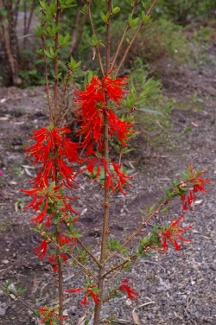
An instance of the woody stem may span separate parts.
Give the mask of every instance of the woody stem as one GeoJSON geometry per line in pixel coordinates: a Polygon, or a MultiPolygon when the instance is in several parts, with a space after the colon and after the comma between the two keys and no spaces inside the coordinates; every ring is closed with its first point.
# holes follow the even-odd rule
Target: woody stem
{"type": "MultiPolygon", "coordinates": [[[[109,217],[109,191],[106,187],[107,178],[108,176],[105,169],[105,178],[104,201],[104,215],[103,219],[102,240],[101,246],[100,263],[98,275],[98,285],[100,301],[102,301],[103,291],[104,279],[103,275],[105,271],[106,249],[107,237],[108,233],[109,217]]],[[[108,127],[108,115],[106,111],[104,113],[104,157],[107,164],[109,160],[109,156],[108,127]]],[[[107,22],[106,43],[106,75],[110,69],[110,17],[107,22]]],[[[94,312],[94,320],[93,325],[99,325],[101,305],[96,304],[94,312]]],[[[107,3],[108,11],[111,12],[111,8],[112,0],[108,0],[107,3]]],[[[108,101],[106,105],[107,107],[108,101]]]]}

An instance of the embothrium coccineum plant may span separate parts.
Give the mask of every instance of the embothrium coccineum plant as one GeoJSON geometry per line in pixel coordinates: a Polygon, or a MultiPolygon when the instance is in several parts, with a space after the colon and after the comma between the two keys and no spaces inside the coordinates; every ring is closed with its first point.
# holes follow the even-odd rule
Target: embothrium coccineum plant
{"type": "MultiPolygon", "coordinates": [[[[98,54],[102,77],[94,76],[82,91],[74,88],[74,103],[80,128],[76,134],[81,140],[81,144],[73,143],[68,136],[71,132],[68,126],[58,127],[64,116],[63,107],[66,92],[73,69],[78,66],[73,60],[68,64],[69,70],[65,80],[63,96],[59,101],[59,60],[58,53],[66,39],[59,32],[60,14],[65,7],[71,8],[73,0],[65,1],[56,1],[51,5],[47,2],[41,0],[42,24],[38,29],[38,35],[41,39],[43,44],[41,55],[43,55],[46,71],[46,88],[50,117],[50,125],[34,131],[31,139],[35,142],[26,148],[28,157],[33,159],[32,163],[39,169],[38,174],[31,180],[32,189],[21,191],[32,197],[32,201],[24,209],[33,208],[35,216],[31,220],[43,238],[42,242],[35,250],[35,254],[44,259],[48,251],[49,246],[52,242],[55,249],[48,258],[54,273],[58,276],[59,308],[53,309],[45,306],[41,307],[42,322],[49,324],[56,324],[57,319],[63,325],[63,293],[77,293],[82,292],[84,296],[81,303],[87,306],[89,298],[95,303],[94,320],[94,325],[99,325],[100,306],[103,302],[103,282],[106,276],[114,276],[112,272],[122,270],[127,263],[136,260],[151,249],[156,249],[160,251],[167,251],[168,243],[172,244],[177,251],[181,248],[177,241],[190,241],[181,237],[181,233],[187,231],[192,227],[183,229],[179,226],[183,216],[173,222],[168,226],[162,226],[151,236],[142,242],[141,250],[136,252],[134,256],[128,255],[120,264],[116,265],[109,263],[112,257],[124,250],[126,245],[136,236],[140,234],[147,221],[154,217],[154,213],[159,213],[172,197],[180,196],[183,203],[183,211],[192,206],[195,196],[198,191],[204,192],[204,180],[200,178],[201,173],[193,173],[191,169],[188,177],[181,183],[176,185],[170,190],[170,194],[158,207],[157,211],[152,210],[147,213],[147,218],[138,226],[136,231],[121,245],[116,250],[113,246],[109,252],[106,247],[109,230],[109,197],[112,192],[120,191],[126,196],[126,187],[132,177],[125,174],[121,164],[122,148],[127,148],[128,141],[133,135],[133,124],[131,119],[122,119],[118,117],[116,112],[123,99],[129,93],[126,89],[128,82],[128,78],[112,78],[116,62],[124,37],[120,42],[114,60],[110,65],[110,22],[112,15],[118,12],[120,8],[114,8],[111,0],[106,1],[108,13],[108,19],[104,14],[107,31],[106,68],[104,76],[103,62],[98,54]],[[71,204],[74,198],[63,193],[65,188],[76,190],[76,177],[77,173],[88,171],[96,181],[99,177],[102,168],[105,175],[103,186],[104,192],[104,201],[102,205],[104,209],[100,258],[96,257],[79,239],[80,237],[74,229],[74,223],[77,219],[77,213],[71,204]],[[63,276],[62,264],[68,265],[69,255],[73,260],[74,264],[79,265],[88,279],[87,284],[83,284],[83,288],[63,290],[63,276]],[[83,265],[79,255],[73,256],[74,248],[78,243],[97,268],[92,271],[83,265]],[[47,56],[53,62],[54,72],[54,87],[53,106],[50,94],[48,75],[48,63],[47,56]],[[109,141],[116,139],[120,147],[118,163],[109,158],[109,141]],[[53,46],[45,42],[46,37],[51,34],[53,46]],[[191,192],[187,187],[188,181],[194,187],[191,192]],[[54,21],[51,29],[49,17],[53,17],[54,21]],[[83,154],[82,160],[80,156],[80,150],[83,154]],[[81,164],[86,166],[83,168],[79,168],[81,164]]],[[[143,3],[142,20],[135,33],[136,36],[139,31],[150,19],[149,14],[156,1],[143,3]]],[[[135,300],[138,293],[129,286],[128,280],[124,279],[113,292],[126,292],[129,298],[135,300]]],[[[83,11],[89,17],[93,32],[92,45],[95,51],[100,53],[95,30],[93,26],[91,14],[91,1],[87,1],[83,11]]],[[[138,22],[138,18],[133,19],[133,14],[140,1],[134,1],[126,28],[126,32],[138,22]]],[[[116,75],[122,65],[125,58],[125,54],[116,70],[116,75]]],[[[127,53],[132,45],[134,38],[128,44],[127,53]]]]}

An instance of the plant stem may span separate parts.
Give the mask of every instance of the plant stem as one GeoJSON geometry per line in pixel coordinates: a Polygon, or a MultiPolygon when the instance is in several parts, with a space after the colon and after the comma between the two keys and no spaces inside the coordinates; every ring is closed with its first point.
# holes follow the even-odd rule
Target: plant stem
{"type": "Polygon", "coordinates": [[[115,75],[117,76],[127,56],[130,49],[138,34],[143,25],[142,23],[136,31],[132,39],[128,45],[128,46],[125,52],[124,53],[123,57],[119,65],[118,66],[117,71],[116,69],[116,73],[115,75]]]}
{"type": "Polygon", "coordinates": [[[0,284],[5,290],[6,291],[7,291],[14,295],[21,303],[35,315],[36,315],[35,310],[32,308],[20,297],[19,293],[17,293],[13,290],[12,290],[7,286],[3,283],[1,281],[0,284]]]}
{"type": "MultiPolygon", "coordinates": [[[[117,76],[128,54],[129,50],[130,50],[132,45],[136,38],[140,30],[145,24],[146,23],[142,22],[136,31],[132,39],[128,45],[128,46],[119,65],[118,66],[117,70],[115,75],[117,76]]],[[[148,16],[150,13],[156,2],[156,0],[154,0],[150,8],[147,10],[146,15],[148,16]]]]}
{"type": "Polygon", "coordinates": [[[85,247],[85,246],[78,237],[77,240],[77,241],[81,246],[88,254],[94,261],[98,266],[101,266],[100,262],[99,262],[95,256],[93,255],[91,251],[86,248],[88,247],[85,247]]]}
{"type": "MultiPolygon", "coordinates": [[[[60,256],[61,256],[61,252],[60,247],[57,247],[58,265],[58,285],[59,303],[59,321],[60,325],[63,325],[63,279],[62,264],[60,256]]],[[[56,235],[57,243],[61,242],[60,241],[60,233],[58,229],[58,226],[56,226],[56,235]]]]}
{"type": "MultiPolygon", "coordinates": [[[[49,111],[49,116],[50,122],[53,121],[53,114],[51,105],[50,96],[50,91],[48,77],[48,66],[46,54],[44,53],[43,55],[45,71],[45,76],[46,88],[46,92],[47,100],[49,111]]],[[[47,49],[46,48],[44,36],[40,39],[42,39],[42,42],[43,50],[47,49]]]]}
{"type": "MultiPolygon", "coordinates": [[[[58,110],[58,55],[56,55],[56,56],[54,59],[54,118],[55,116],[54,121],[55,126],[57,126],[58,122],[58,115],[59,117],[58,110]]],[[[56,4],[57,8],[55,19],[55,23],[56,27],[58,25],[60,12],[59,5],[59,0],[56,0],[56,4]]],[[[56,32],[55,35],[55,51],[57,51],[59,47],[58,44],[58,32],[56,32]]]]}
{"type": "MultiPolygon", "coordinates": [[[[99,47],[97,46],[95,46],[95,49],[97,53],[100,69],[103,76],[104,76],[104,71],[101,57],[99,47]]],[[[92,17],[91,13],[90,6],[91,5],[89,1],[88,6],[88,14],[90,22],[90,23],[92,30],[93,33],[96,37],[96,32],[94,28],[92,17]]],[[[107,46],[106,49],[107,51],[107,46]]]]}
{"type": "MultiPolygon", "coordinates": [[[[118,56],[121,49],[121,47],[125,38],[125,36],[130,27],[129,24],[127,24],[123,34],[119,43],[114,57],[111,65],[111,70],[113,69],[116,62],[118,56]]],[[[132,16],[133,16],[136,6],[135,4],[132,8],[131,15],[132,16]]]]}
{"type": "MultiPolygon", "coordinates": [[[[100,300],[102,302],[103,291],[104,279],[103,275],[105,271],[106,249],[109,221],[109,191],[106,187],[107,177],[107,173],[105,170],[105,178],[104,201],[104,211],[103,224],[102,237],[101,248],[100,263],[98,275],[98,285],[100,300]]],[[[109,160],[109,141],[108,126],[109,128],[108,121],[108,115],[106,111],[104,113],[104,156],[108,164],[109,160]]],[[[106,75],[110,69],[110,16],[107,22],[106,43],[106,75]]],[[[95,304],[94,315],[94,320],[93,324],[98,325],[100,320],[100,315],[101,305],[95,304]]],[[[112,0],[108,0],[107,3],[108,10],[111,14],[111,8],[112,0]]]]}

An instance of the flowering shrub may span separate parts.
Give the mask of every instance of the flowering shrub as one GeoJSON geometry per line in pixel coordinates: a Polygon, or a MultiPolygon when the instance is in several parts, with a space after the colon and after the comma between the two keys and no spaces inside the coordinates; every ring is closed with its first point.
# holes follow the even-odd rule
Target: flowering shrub
{"type": "MultiPolygon", "coordinates": [[[[109,204],[110,195],[114,192],[119,191],[126,195],[127,187],[133,177],[126,175],[122,167],[122,155],[127,152],[128,142],[134,135],[133,126],[133,113],[136,108],[136,98],[131,99],[127,81],[127,77],[118,78],[117,74],[122,65],[123,61],[116,67],[116,59],[125,36],[124,34],[111,64],[110,57],[110,24],[112,16],[119,11],[120,7],[114,7],[111,0],[107,0],[107,13],[101,15],[107,29],[106,57],[105,72],[100,54],[100,47],[101,41],[97,39],[91,16],[91,1],[87,0],[82,11],[89,18],[93,34],[91,44],[95,53],[97,53],[102,76],[93,75],[82,90],[74,89],[74,102],[76,118],[79,122],[79,129],[74,133],[81,142],[73,143],[69,136],[71,131],[68,125],[62,126],[66,112],[63,104],[71,75],[79,68],[79,64],[72,57],[68,65],[69,69],[63,80],[63,90],[61,99],[59,95],[60,88],[59,80],[62,75],[58,58],[58,54],[61,48],[67,45],[69,38],[59,34],[59,17],[63,9],[71,7],[75,4],[73,0],[57,0],[50,4],[48,1],[40,1],[42,16],[42,24],[38,27],[37,34],[42,40],[43,48],[40,52],[44,59],[46,75],[46,91],[50,116],[49,125],[33,131],[32,144],[26,147],[27,156],[38,169],[38,173],[31,181],[32,188],[20,190],[33,199],[24,209],[33,209],[34,214],[31,220],[43,239],[34,252],[39,258],[43,259],[50,253],[48,260],[58,280],[59,300],[59,307],[54,309],[43,305],[39,311],[44,324],[63,324],[63,300],[64,294],[75,294],[79,292],[84,293],[81,302],[85,307],[91,299],[95,306],[94,315],[94,325],[98,325],[100,320],[100,311],[101,305],[122,292],[126,292],[129,299],[137,299],[138,293],[131,288],[127,279],[123,279],[115,288],[109,288],[108,294],[104,289],[104,280],[114,276],[116,270],[121,270],[127,268],[136,261],[147,256],[151,251],[155,250],[163,253],[167,252],[170,243],[177,251],[182,247],[179,241],[192,242],[180,236],[192,227],[181,229],[180,224],[183,218],[184,214],[168,225],[156,225],[150,235],[140,239],[138,246],[131,254],[127,253],[127,246],[140,232],[150,219],[164,211],[172,199],[179,197],[183,207],[183,212],[191,208],[197,192],[206,192],[204,185],[210,181],[200,177],[205,171],[194,171],[191,164],[186,174],[167,189],[165,197],[161,199],[157,205],[152,206],[138,226],[136,231],[122,242],[116,239],[109,238],[109,204]],[[66,194],[69,187],[75,193],[78,186],[76,176],[80,173],[88,171],[94,181],[98,180],[101,170],[104,170],[105,178],[102,185],[104,192],[104,211],[100,258],[96,257],[90,249],[86,247],[80,238],[81,234],[75,225],[79,214],[72,205],[74,197],[66,194]],[[87,278],[82,288],[64,289],[62,278],[64,264],[66,268],[69,259],[80,268],[87,278]],[[118,153],[117,162],[110,159],[109,150],[111,141],[118,141],[118,153]],[[48,68],[52,61],[54,69],[54,93],[52,99],[48,76],[48,68]],[[128,104],[128,115],[120,118],[117,114],[118,109],[123,103],[123,98],[128,104]],[[90,266],[85,264],[85,259],[80,257],[86,255],[91,262],[90,266]],[[122,255],[121,261],[117,262],[114,257],[118,254],[122,255]],[[52,40],[45,41],[49,34],[52,40]],[[51,17],[54,21],[50,22],[51,17]]],[[[125,32],[132,27],[136,28],[135,37],[140,29],[150,20],[149,14],[156,1],[147,1],[144,5],[140,24],[138,18],[133,17],[135,10],[139,6],[139,1],[128,1],[131,5],[131,10],[125,32]]],[[[137,98],[137,102],[145,101],[145,96],[137,98]]],[[[128,52],[135,38],[128,42],[128,52]]]]}

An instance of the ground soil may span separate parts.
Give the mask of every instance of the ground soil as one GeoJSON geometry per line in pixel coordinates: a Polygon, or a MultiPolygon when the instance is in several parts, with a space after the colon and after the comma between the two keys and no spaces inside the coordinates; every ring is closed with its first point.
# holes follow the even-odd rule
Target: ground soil
{"type": "MultiPolygon", "coordinates": [[[[180,254],[172,250],[166,255],[157,255],[132,268],[127,277],[140,294],[137,302],[131,302],[124,297],[111,303],[111,307],[103,307],[103,319],[112,318],[118,324],[133,324],[132,311],[136,311],[141,323],[150,325],[163,324],[171,325],[196,324],[216,324],[216,254],[215,250],[216,238],[215,222],[216,208],[215,200],[216,196],[215,186],[216,172],[216,127],[215,123],[216,93],[216,61],[208,60],[208,56],[216,56],[216,46],[211,44],[204,65],[191,68],[182,65],[173,71],[171,62],[167,63],[166,71],[162,79],[165,94],[175,99],[175,106],[171,114],[172,128],[170,134],[164,133],[163,141],[159,141],[157,146],[151,147],[144,136],[136,140],[139,145],[138,153],[130,155],[125,164],[134,168],[133,186],[129,189],[126,197],[118,193],[112,197],[110,227],[111,235],[121,239],[135,230],[141,218],[139,208],[144,209],[144,205],[150,206],[162,193],[165,186],[192,162],[195,168],[207,169],[206,177],[211,178],[211,183],[208,187],[208,194],[197,197],[195,211],[189,212],[184,225],[193,224],[193,229],[188,236],[194,239],[192,244],[185,243],[180,254]]],[[[47,124],[48,118],[43,86],[32,89],[19,89],[13,88],[0,88],[0,169],[2,173],[0,180],[0,278],[2,283],[12,279],[11,289],[26,288],[22,299],[35,309],[42,305],[49,304],[56,290],[54,279],[47,260],[41,260],[33,254],[40,241],[40,237],[31,227],[31,212],[21,210],[22,202],[27,203],[27,198],[20,192],[20,188],[28,188],[28,181],[35,174],[35,170],[25,156],[23,147],[27,142],[32,130],[47,124]]],[[[90,184],[86,177],[79,180],[80,186],[77,193],[82,195],[75,205],[80,214],[78,224],[83,232],[86,243],[99,245],[101,233],[102,214],[101,193],[97,184],[90,184]]],[[[6,297],[1,289],[0,294],[0,325],[22,325],[39,324],[32,313],[13,295],[6,297]]],[[[66,311],[70,320],[68,324],[77,324],[77,319],[86,314],[75,297],[71,304],[66,301],[66,311]]],[[[78,272],[70,267],[64,278],[70,279],[67,285],[77,287],[79,283],[78,272]]],[[[180,206],[178,202],[173,204],[169,216],[177,216],[180,212],[180,206]]],[[[167,217],[164,215],[161,222],[167,217]]],[[[135,318],[135,323],[139,324],[135,318]]]]}

